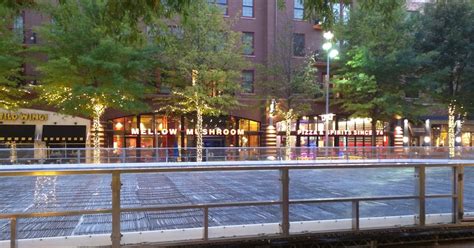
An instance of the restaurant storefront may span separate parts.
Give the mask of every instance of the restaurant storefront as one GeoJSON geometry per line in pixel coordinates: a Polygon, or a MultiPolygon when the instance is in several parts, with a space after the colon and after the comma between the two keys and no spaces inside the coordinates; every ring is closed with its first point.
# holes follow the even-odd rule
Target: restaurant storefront
{"type": "Polygon", "coordinates": [[[14,144],[18,147],[34,147],[38,148],[43,147],[50,147],[83,148],[87,146],[87,141],[90,128],[90,120],[83,118],[59,114],[55,112],[33,109],[19,109],[15,111],[0,111],[0,147],[8,147],[14,144]]]}
{"type": "MultiPolygon", "coordinates": [[[[335,147],[372,146],[371,141],[372,135],[371,118],[355,118],[335,117],[334,120],[330,120],[328,124],[328,129],[329,147],[335,147]]],[[[293,121],[291,125],[291,138],[290,142],[291,146],[302,147],[325,147],[325,122],[319,116],[304,116],[297,121],[293,121]]],[[[376,146],[389,146],[389,135],[387,131],[389,130],[389,124],[383,122],[377,121],[376,126],[376,146]]],[[[276,122],[277,138],[277,146],[284,146],[286,137],[286,124],[284,121],[276,122]]]]}
{"type": "MultiPolygon", "coordinates": [[[[447,121],[441,120],[431,119],[427,119],[423,125],[414,125],[409,123],[407,130],[406,135],[408,142],[404,145],[419,146],[424,146],[445,147],[449,146],[448,137],[449,131],[447,121]]],[[[454,135],[455,133],[455,146],[469,147],[474,144],[474,121],[468,120],[464,122],[456,121],[454,135]]]]}
{"type": "MultiPolygon", "coordinates": [[[[196,143],[195,128],[195,117],[185,116],[180,116],[176,117],[150,113],[150,114],[131,115],[113,119],[109,121],[107,146],[114,148],[180,148],[195,147],[196,143]]],[[[203,117],[203,141],[205,147],[259,147],[261,141],[260,122],[233,116],[221,116],[217,117],[203,117]]]]}

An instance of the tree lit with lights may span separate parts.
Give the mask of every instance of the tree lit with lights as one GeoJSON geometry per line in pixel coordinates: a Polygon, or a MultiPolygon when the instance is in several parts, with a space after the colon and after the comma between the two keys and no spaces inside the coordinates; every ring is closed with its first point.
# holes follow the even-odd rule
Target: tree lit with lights
{"type": "Polygon", "coordinates": [[[142,39],[133,39],[127,35],[126,29],[118,29],[113,33],[106,32],[105,20],[99,17],[105,12],[105,3],[101,1],[71,1],[62,4],[55,8],[50,13],[54,21],[47,25],[42,26],[39,30],[40,34],[45,41],[38,47],[33,49],[48,54],[48,60],[39,64],[38,69],[41,73],[41,84],[38,88],[40,99],[48,104],[57,108],[60,112],[93,118],[92,130],[93,136],[92,144],[94,148],[94,163],[100,163],[100,143],[99,132],[101,128],[100,120],[106,109],[111,108],[128,111],[137,111],[149,108],[142,100],[149,91],[145,83],[153,64],[142,39]]]}

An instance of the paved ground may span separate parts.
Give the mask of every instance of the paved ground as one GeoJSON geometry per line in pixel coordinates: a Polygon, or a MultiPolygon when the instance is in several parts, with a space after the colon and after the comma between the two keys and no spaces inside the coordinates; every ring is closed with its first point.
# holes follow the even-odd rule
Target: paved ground
{"type": "MultiPolygon", "coordinates": [[[[225,172],[146,174],[123,175],[122,207],[143,206],[155,206],[161,204],[182,204],[266,200],[279,199],[279,174],[275,172],[254,171],[256,172],[225,172]]],[[[111,208],[110,176],[89,175],[81,176],[0,178],[0,213],[20,212],[53,211],[79,209],[111,208]]],[[[413,169],[353,169],[349,170],[313,170],[290,172],[290,198],[295,199],[335,197],[404,195],[413,194],[415,182],[413,169]]],[[[107,214],[64,217],[24,219],[19,220],[19,238],[25,238],[102,233],[111,232],[111,216],[107,214]]],[[[168,212],[124,213],[122,217],[122,231],[153,230],[202,226],[202,213],[199,209],[168,212]]],[[[269,222],[278,222],[280,218],[280,206],[273,207],[251,207],[216,209],[210,211],[210,226],[269,222]]],[[[348,203],[328,204],[296,205],[290,208],[290,221],[350,218],[351,207],[348,203]]],[[[414,201],[369,202],[361,204],[361,217],[414,214],[414,201]]],[[[444,168],[428,168],[427,173],[427,194],[450,193],[451,187],[451,170],[444,168]]],[[[474,168],[466,168],[465,207],[467,212],[474,212],[474,168]]],[[[437,199],[427,201],[427,213],[446,213],[451,211],[451,199],[437,199]]],[[[0,220],[0,240],[8,239],[9,235],[8,221],[0,220]]]]}

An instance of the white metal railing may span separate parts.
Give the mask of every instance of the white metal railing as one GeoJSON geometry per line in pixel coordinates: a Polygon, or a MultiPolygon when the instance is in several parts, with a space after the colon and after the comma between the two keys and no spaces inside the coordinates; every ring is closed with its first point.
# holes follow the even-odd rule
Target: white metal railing
{"type": "MultiPolygon", "coordinates": [[[[450,158],[448,147],[335,147],[329,148],[307,147],[292,147],[287,157],[285,147],[274,148],[270,147],[213,147],[203,149],[204,161],[250,161],[273,160],[336,160],[391,159],[465,159],[469,160],[474,159],[474,147],[456,147],[455,156],[450,158]]],[[[71,164],[92,163],[92,148],[18,148],[14,149],[0,148],[0,164],[71,164]]],[[[196,160],[196,148],[101,148],[101,163],[159,162],[191,162],[196,160]]]]}
{"type": "MultiPolygon", "coordinates": [[[[109,208],[50,212],[42,212],[0,213],[0,219],[10,219],[10,247],[17,247],[18,242],[17,235],[17,220],[38,217],[45,217],[99,214],[108,213],[112,215],[112,224],[111,239],[112,247],[120,247],[122,237],[121,230],[121,213],[128,212],[144,212],[167,211],[190,209],[198,209],[202,211],[202,227],[199,229],[202,237],[193,241],[200,242],[208,242],[216,239],[209,236],[209,209],[228,207],[263,206],[280,206],[280,215],[279,230],[275,235],[279,237],[287,237],[292,235],[290,219],[290,206],[296,204],[338,203],[343,202],[351,204],[351,218],[344,223],[351,223],[351,231],[357,231],[361,229],[361,220],[367,220],[360,217],[360,204],[364,202],[383,201],[412,200],[416,202],[416,209],[413,215],[414,220],[413,225],[421,227],[427,225],[426,203],[427,199],[441,198],[450,199],[452,203],[452,211],[447,215],[451,220],[451,225],[459,225],[463,218],[463,202],[464,168],[473,164],[439,164],[428,165],[424,163],[401,164],[397,163],[371,163],[349,164],[326,163],[322,164],[298,164],[292,161],[270,165],[262,166],[257,162],[243,166],[226,166],[225,162],[215,166],[206,166],[206,163],[199,163],[192,167],[152,167],[144,168],[77,170],[66,169],[46,170],[33,169],[18,171],[0,171],[0,177],[56,176],[101,174],[111,176],[111,204],[109,208]],[[141,174],[150,173],[181,173],[204,172],[245,171],[249,172],[262,171],[279,171],[280,181],[274,186],[280,188],[280,198],[276,200],[246,201],[169,205],[159,205],[148,207],[123,207],[121,203],[121,178],[123,174],[137,173],[141,174]],[[401,169],[414,168],[416,179],[414,194],[406,195],[351,197],[321,198],[298,199],[290,198],[291,194],[289,185],[290,179],[290,171],[332,169],[338,170],[357,169],[377,168],[397,168],[401,169]],[[426,167],[439,167],[450,168],[452,184],[448,193],[442,194],[426,194],[426,167]]],[[[377,223],[368,229],[390,225],[391,221],[379,219],[377,223]]],[[[181,235],[181,239],[171,240],[178,244],[188,237],[181,235]]],[[[143,243],[151,241],[141,239],[143,243]]],[[[260,233],[256,228],[253,233],[260,233]]],[[[318,231],[329,231],[324,229],[318,231]]]]}

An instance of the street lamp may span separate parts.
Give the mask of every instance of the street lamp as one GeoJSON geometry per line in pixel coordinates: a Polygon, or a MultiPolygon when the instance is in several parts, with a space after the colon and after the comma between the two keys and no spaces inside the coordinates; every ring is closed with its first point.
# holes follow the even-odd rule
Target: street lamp
{"type": "MultiPolygon", "coordinates": [[[[323,45],[322,47],[327,53],[327,70],[325,88],[326,88],[325,93],[326,102],[325,105],[325,115],[328,117],[329,115],[329,93],[330,71],[330,59],[333,58],[337,57],[339,53],[338,50],[331,48],[333,47],[332,40],[334,36],[332,32],[328,31],[328,32],[323,33],[323,37],[324,37],[326,41],[323,45]]],[[[329,118],[325,118],[325,143],[326,151],[329,146],[329,137],[328,133],[329,118]]]]}

